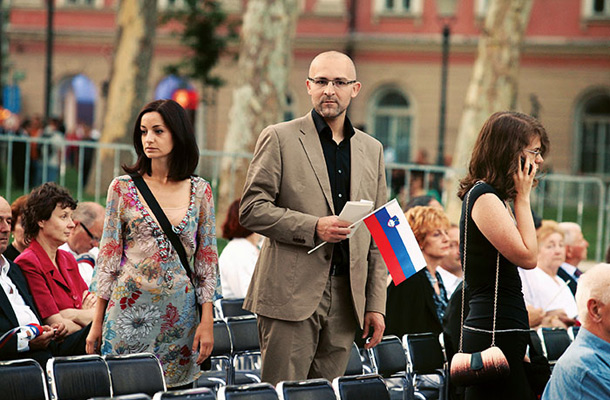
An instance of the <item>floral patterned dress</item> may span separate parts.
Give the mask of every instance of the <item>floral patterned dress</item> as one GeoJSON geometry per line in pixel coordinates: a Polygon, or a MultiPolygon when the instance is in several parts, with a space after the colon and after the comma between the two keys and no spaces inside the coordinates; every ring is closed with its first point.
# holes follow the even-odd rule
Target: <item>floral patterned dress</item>
{"type": "Polygon", "coordinates": [[[191,195],[187,213],[179,225],[173,227],[184,246],[193,272],[194,288],[185,271],[176,252],[154,217],[144,205],[130,176],[125,175],[114,179],[109,186],[103,236],[90,290],[108,302],[103,322],[101,351],[102,355],[147,352],[155,354],[160,361],[169,387],[188,384],[199,377],[199,368],[191,351],[195,333],[199,320],[195,304],[195,296],[200,304],[220,298],[220,285],[218,269],[215,230],[215,216],[211,188],[208,182],[198,177],[191,177],[191,195]]]}

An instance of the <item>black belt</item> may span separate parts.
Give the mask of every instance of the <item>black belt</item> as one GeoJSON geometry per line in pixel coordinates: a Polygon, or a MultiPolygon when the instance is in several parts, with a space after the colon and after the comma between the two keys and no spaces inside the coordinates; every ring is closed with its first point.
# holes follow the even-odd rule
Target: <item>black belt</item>
{"type": "Polygon", "coordinates": [[[336,264],[331,264],[329,275],[332,276],[341,276],[348,275],[349,273],[349,266],[340,265],[336,264]]]}

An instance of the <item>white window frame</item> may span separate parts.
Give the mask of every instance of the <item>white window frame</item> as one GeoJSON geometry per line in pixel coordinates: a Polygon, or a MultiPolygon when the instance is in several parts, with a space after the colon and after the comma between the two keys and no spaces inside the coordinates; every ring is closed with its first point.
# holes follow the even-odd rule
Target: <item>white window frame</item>
{"type": "Polygon", "coordinates": [[[485,18],[487,12],[489,8],[489,5],[490,1],[488,0],[475,0],[474,5],[475,9],[474,11],[475,17],[480,18],[485,18]]]}
{"type": "Polygon", "coordinates": [[[171,10],[182,10],[186,8],[186,5],[184,0],[175,0],[175,4],[172,6],[170,6],[170,0],[158,0],[158,4],[157,2],[159,12],[160,11],[171,10]]]}
{"type": "Polygon", "coordinates": [[[610,0],[604,0],[604,9],[603,13],[599,14],[593,12],[594,0],[582,0],[581,5],[581,14],[584,19],[610,19],[610,0]]]}
{"type": "Polygon", "coordinates": [[[410,4],[408,9],[403,8],[403,0],[394,0],[394,7],[391,9],[386,8],[386,0],[375,0],[372,2],[373,8],[373,14],[376,16],[397,16],[402,17],[406,16],[413,17],[418,17],[422,15],[423,9],[423,0],[410,0],[410,4]]]}
{"type": "Polygon", "coordinates": [[[93,0],[91,4],[87,4],[87,0],[72,0],[74,1],[66,0],[56,0],[56,8],[81,8],[96,9],[100,9],[104,7],[104,0],[93,0]]]}

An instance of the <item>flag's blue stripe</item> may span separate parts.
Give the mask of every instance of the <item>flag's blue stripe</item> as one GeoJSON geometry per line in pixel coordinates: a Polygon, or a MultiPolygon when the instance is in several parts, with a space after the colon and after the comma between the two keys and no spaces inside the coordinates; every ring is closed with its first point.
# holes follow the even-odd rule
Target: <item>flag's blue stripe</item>
{"type": "Polygon", "coordinates": [[[379,222],[383,230],[386,235],[406,278],[408,278],[417,272],[410,257],[403,241],[396,228],[389,228],[388,223],[390,216],[386,208],[381,208],[375,215],[379,222]]]}

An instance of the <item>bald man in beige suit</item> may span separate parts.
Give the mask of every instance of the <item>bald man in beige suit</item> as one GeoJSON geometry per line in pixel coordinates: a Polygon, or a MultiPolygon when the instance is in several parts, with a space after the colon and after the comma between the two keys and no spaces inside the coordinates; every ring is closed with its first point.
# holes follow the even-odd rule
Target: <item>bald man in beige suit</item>
{"type": "Polygon", "coordinates": [[[365,133],[353,128],[345,112],[352,99],[358,95],[361,85],[356,79],[356,70],[351,59],[340,52],[326,52],[315,57],[311,64],[306,84],[314,109],[304,117],[267,127],[260,135],[248,173],[240,207],[240,221],[244,227],[266,236],[243,307],[257,314],[262,354],[262,379],[273,384],[283,380],[296,380],[322,377],[330,380],[344,373],[356,331],[359,326],[370,339],[367,347],[374,347],[383,336],[386,292],[386,267],[366,227],[359,228],[351,238],[347,239],[349,223],[336,218],[347,200],[372,200],[378,208],[387,200],[382,144],[365,133]],[[324,241],[329,243],[308,256],[307,251],[324,241]]]}

